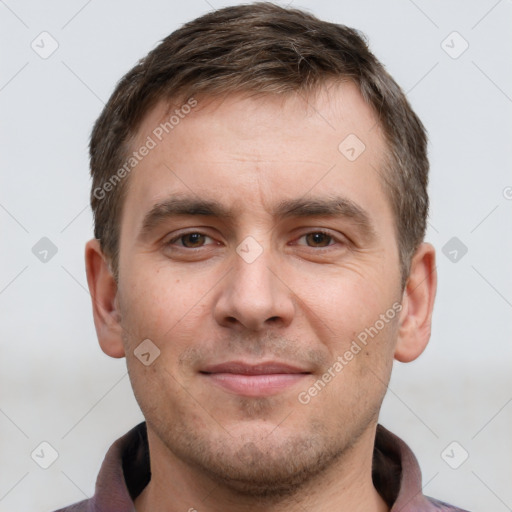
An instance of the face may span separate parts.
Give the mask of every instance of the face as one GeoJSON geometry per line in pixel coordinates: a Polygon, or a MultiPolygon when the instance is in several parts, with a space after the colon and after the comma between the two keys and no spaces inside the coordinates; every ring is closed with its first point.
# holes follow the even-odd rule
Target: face
{"type": "Polygon", "coordinates": [[[324,89],[307,102],[303,96],[245,98],[234,94],[223,100],[200,101],[160,142],[153,132],[168,115],[166,105],[158,105],[145,119],[133,148],[140,147],[150,135],[157,144],[138,164],[130,176],[121,224],[118,299],[125,355],[134,392],[146,419],[151,440],[174,459],[244,493],[285,492],[344,457],[374,428],[390,373],[399,324],[400,269],[394,219],[379,170],[383,167],[384,142],[371,109],[366,105],[355,86],[348,84],[324,89]],[[142,340],[152,340],[143,346],[147,365],[136,357],[142,340]],[[354,145],[354,134],[366,145],[364,151],[355,159],[362,146],[354,145]]]}

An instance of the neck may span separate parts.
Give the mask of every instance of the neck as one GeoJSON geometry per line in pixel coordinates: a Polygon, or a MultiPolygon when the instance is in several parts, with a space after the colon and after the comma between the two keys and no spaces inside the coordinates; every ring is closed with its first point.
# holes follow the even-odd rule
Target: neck
{"type": "Polygon", "coordinates": [[[161,442],[148,426],[148,439],[151,457],[151,480],[142,493],[135,500],[136,512],[148,512],[158,510],[165,510],[171,512],[197,511],[206,512],[292,512],[336,510],[343,512],[387,512],[389,509],[373,485],[371,471],[376,425],[364,433],[352,447],[323,472],[289,495],[278,497],[246,496],[235,492],[197,469],[193,468],[174,456],[161,442]]]}

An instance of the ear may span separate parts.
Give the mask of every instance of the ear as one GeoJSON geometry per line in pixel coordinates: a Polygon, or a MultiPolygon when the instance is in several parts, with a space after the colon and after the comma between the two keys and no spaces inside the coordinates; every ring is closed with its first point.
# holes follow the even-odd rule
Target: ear
{"type": "Polygon", "coordinates": [[[435,261],[435,248],[430,244],[422,242],[412,258],[410,272],[404,292],[402,302],[403,308],[400,319],[398,338],[394,356],[399,362],[409,362],[414,360],[424,351],[430,338],[431,332],[431,322],[434,302],[437,286],[437,277],[435,261]]]}
{"type": "Polygon", "coordinates": [[[85,254],[85,259],[87,279],[92,301],[94,321],[100,346],[107,355],[115,358],[119,358],[125,355],[122,337],[122,328],[120,322],[121,318],[117,298],[117,285],[111,272],[107,261],[100,247],[99,240],[93,239],[86,243],[85,254]]]}

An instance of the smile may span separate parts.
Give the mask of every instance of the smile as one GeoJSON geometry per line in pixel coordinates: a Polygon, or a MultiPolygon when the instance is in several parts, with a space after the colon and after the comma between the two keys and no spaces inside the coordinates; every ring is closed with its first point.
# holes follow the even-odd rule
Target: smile
{"type": "Polygon", "coordinates": [[[279,363],[273,362],[262,363],[254,365],[237,362],[231,362],[208,367],[200,372],[211,384],[218,386],[231,393],[243,396],[252,397],[258,397],[278,394],[302,381],[310,374],[307,370],[279,363]]]}

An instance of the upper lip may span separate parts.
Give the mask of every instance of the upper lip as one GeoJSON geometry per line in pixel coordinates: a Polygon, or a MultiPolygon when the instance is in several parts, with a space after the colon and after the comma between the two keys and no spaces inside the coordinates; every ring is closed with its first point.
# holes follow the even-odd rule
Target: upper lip
{"type": "Polygon", "coordinates": [[[276,374],[309,373],[311,373],[306,369],[302,368],[285,363],[274,361],[270,361],[255,363],[249,363],[238,361],[231,361],[218,364],[206,366],[201,371],[201,373],[227,373],[249,375],[276,374]]]}

